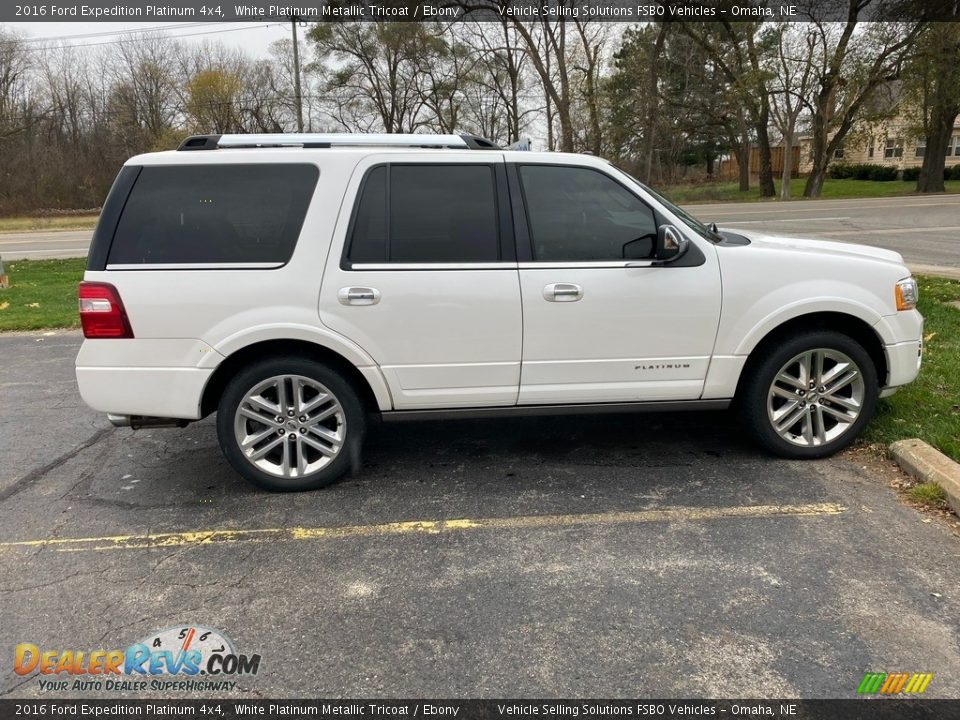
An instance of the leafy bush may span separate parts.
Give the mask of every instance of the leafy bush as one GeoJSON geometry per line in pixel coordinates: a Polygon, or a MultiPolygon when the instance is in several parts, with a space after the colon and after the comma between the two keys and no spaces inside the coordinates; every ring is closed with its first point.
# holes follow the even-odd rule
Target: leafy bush
{"type": "Polygon", "coordinates": [[[873,179],[871,176],[874,166],[869,164],[858,164],[851,166],[852,178],[859,180],[869,180],[873,179]]]}
{"type": "Polygon", "coordinates": [[[832,179],[846,179],[852,177],[852,166],[841,163],[839,164],[834,164],[829,167],[829,174],[832,179]]]}
{"type": "Polygon", "coordinates": [[[915,182],[918,180],[920,173],[920,167],[912,167],[910,168],[904,168],[902,175],[902,181],[908,181],[915,182]]]}
{"type": "Polygon", "coordinates": [[[878,165],[872,165],[868,172],[868,179],[872,181],[878,181],[882,182],[893,181],[897,179],[897,169],[893,167],[878,165]]]}
{"type": "Polygon", "coordinates": [[[952,166],[950,179],[955,180],[960,180],[960,164],[952,166]]]}

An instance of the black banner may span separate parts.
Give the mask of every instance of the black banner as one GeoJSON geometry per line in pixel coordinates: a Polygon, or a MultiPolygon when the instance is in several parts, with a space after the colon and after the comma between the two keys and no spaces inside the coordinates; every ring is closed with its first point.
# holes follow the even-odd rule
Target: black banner
{"type": "Polygon", "coordinates": [[[960,700],[926,700],[895,698],[833,700],[417,700],[109,700],[0,700],[0,718],[155,718],[191,717],[210,718],[278,718],[288,720],[311,718],[330,718],[360,720],[382,720],[388,718],[422,718],[426,720],[490,718],[509,718],[515,720],[534,718],[588,718],[596,720],[631,718],[680,718],[688,720],[707,718],[774,718],[800,720],[896,720],[903,718],[934,718],[945,720],[960,718],[960,700]]]}
{"type": "MultiPolygon", "coordinates": [[[[260,0],[157,0],[153,2],[113,0],[37,0],[0,3],[0,22],[96,22],[270,21],[295,19],[307,22],[365,21],[395,22],[412,21],[501,21],[505,19],[525,21],[562,20],[626,22],[677,21],[845,21],[848,16],[850,3],[846,0],[298,0],[264,2],[260,0]]],[[[860,20],[873,22],[952,21],[960,20],[960,8],[955,0],[875,0],[861,4],[860,20]]]]}

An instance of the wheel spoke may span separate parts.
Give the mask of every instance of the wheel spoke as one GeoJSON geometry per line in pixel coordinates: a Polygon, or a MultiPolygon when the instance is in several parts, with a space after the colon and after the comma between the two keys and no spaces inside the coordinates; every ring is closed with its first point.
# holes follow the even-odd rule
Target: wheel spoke
{"type": "Polygon", "coordinates": [[[778,422],[799,407],[799,400],[793,398],[792,402],[784,404],[782,407],[773,412],[773,418],[775,422],[778,422]]]}
{"type": "Polygon", "coordinates": [[[305,424],[308,426],[313,426],[337,414],[340,410],[339,406],[335,405],[331,405],[331,406],[323,410],[314,416],[308,418],[305,424]]]}
{"type": "Polygon", "coordinates": [[[853,399],[845,398],[838,396],[831,395],[823,398],[828,402],[839,406],[855,413],[859,413],[860,409],[860,404],[853,399]]]}
{"type": "Polygon", "coordinates": [[[772,386],[771,391],[774,395],[785,399],[789,401],[797,401],[798,397],[796,391],[787,390],[775,384],[772,386]]]}
{"type": "Polygon", "coordinates": [[[811,381],[813,373],[813,352],[808,352],[803,354],[802,358],[800,360],[800,379],[806,388],[808,384],[811,381]]]}
{"type": "Polygon", "coordinates": [[[332,407],[336,413],[339,409],[339,405],[336,404],[332,396],[326,393],[322,393],[303,405],[298,412],[304,415],[308,415],[328,402],[334,401],[332,407]]]}
{"type": "Polygon", "coordinates": [[[243,441],[242,446],[245,449],[255,446],[269,436],[276,436],[276,430],[272,427],[268,427],[260,432],[250,436],[245,440],[243,441]]]}
{"type": "Polygon", "coordinates": [[[342,440],[339,432],[332,431],[323,426],[316,425],[308,428],[307,436],[312,433],[329,442],[335,445],[341,444],[342,440]]]}
{"type": "Polygon", "coordinates": [[[301,441],[328,457],[332,457],[336,454],[336,450],[313,439],[308,435],[301,436],[301,441]]]}
{"type": "Polygon", "coordinates": [[[291,404],[287,389],[287,377],[279,378],[276,385],[278,401],[281,411],[281,413],[286,411],[291,408],[291,404]]]}
{"type": "Polygon", "coordinates": [[[267,416],[253,408],[245,407],[241,406],[238,411],[239,414],[247,418],[268,426],[269,427],[274,430],[282,426],[281,423],[277,422],[274,416],[267,416]]]}
{"type": "Polygon", "coordinates": [[[813,438],[813,421],[812,412],[810,412],[808,408],[804,413],[802,424],[802,436],[805,444],[812,445],[814,441],[813,438]]]}
{"type": "Polygon", "coordinates": [[[303,436],[298,436],[296,441],[297,449],[297,470],[299,477],[305,475],[307,471],[307,463],[305,451],[305,444],[303,440],[303,436]]]}
{"type": "Polygon", "coordinates": [[[829,386],[838,376],[842,375],[845,371],[851,367],[851,363],[847,362],[837,362],[831,369],[824,374],[820,384],[824,386],[829,386]]]}
{"type": "Polygon", "coordinates": [[[793,412],[789,413],[783,421],[776,424],[776,429],[778,433],[782,435],[795,425],[800,418],[806,414],[806,409],[801,407],[798,405],[793,412]]]}
{"type": "Polygon", "coordinates": [[[859,377],[859,372],[856,370],[851,370],[845,374],[837,381],[827,386],[823,396],[828,397],[847,386],[859,377]]]}
{"type": "Polygon", "coordinates": [[[247,456],[251,460],[258,460],[262,458],[284,441],[284,436],[277,436],[276,439],[266,444],[257,450],[247,456]]]}
{"type": "Polygon", "coordinates": [[[850,415],[839,411],[827,405],[820,405],[822,412],[834,418],[839,422],[850,424],[856,420],[856,414],[850,415]]]}
{"type": "Polygon", "coordinates": [[[811,381],[816,383],[817,387],[822,386],[824,371],[824,352],[819,350],[813,353],[813,369],[811,381]]]}
{"type": "Polygon", "coordinates": [[[245,398],[245,402],[252,407],[267,414],[272,418],[280,414],[281,408],[273,403],[270,402],[260,395],[253,395],[245,398]]]}
{"type": "Polygon", "coordinates": [[[801,380],[788,375],[786,372],[782,371],[776,377],[775,381],[789,385],[797,389],[806,389],[806,384],[801,380]]]}
{"type": "Polygon", "coordinates": [[[291,451],[293,443],[289,442],[285,435],[282,439],[283,442],[281,466],[283,474],[288,477],[291,477],[291,451]]]}
{"type": "Polygon", "coordinates": [[[827,442],[823,411],[821,406],[817,405],[815,409],[816,423],[816,429],[815,433],[818,444],[824,444],[827,442]]]}

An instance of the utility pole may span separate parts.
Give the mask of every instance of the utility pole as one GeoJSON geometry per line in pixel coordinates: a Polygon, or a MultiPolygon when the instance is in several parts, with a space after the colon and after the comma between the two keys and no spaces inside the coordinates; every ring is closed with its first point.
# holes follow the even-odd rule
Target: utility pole
{"type": "Polygon", "coordinates": [[[300,18],[296,15],[291,15],[292,34],[293,50],[295,107],[297,119],[297,129],[300,134],[304,131],[303,119],[303,113],[300,66],[297,26],[300,18]]]}

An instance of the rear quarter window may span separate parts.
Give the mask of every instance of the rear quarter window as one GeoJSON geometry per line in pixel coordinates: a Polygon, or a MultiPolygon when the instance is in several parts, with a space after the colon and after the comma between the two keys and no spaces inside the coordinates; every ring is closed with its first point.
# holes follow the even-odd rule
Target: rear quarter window
{"type": "Polygon", "coordinates": [[[286,263],[292,255],[319,176],[318,167],[307,164],[230,164],[226,165],[159,166],[143,167],[131,191],[118,222],[107,260],[108,265],[177,264],[286,263]]]}

